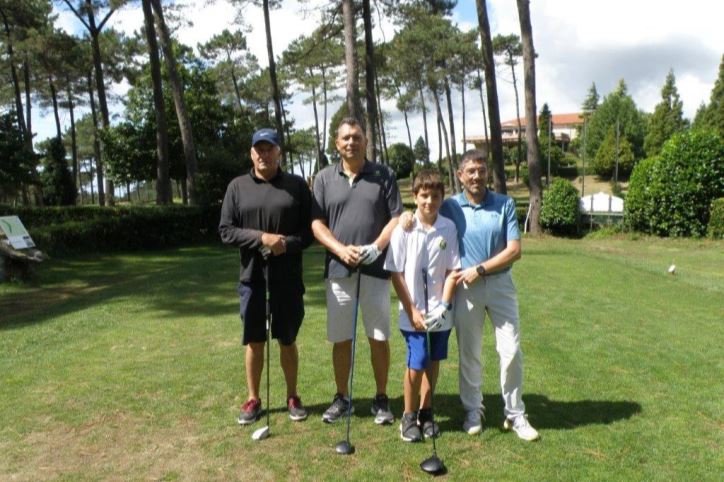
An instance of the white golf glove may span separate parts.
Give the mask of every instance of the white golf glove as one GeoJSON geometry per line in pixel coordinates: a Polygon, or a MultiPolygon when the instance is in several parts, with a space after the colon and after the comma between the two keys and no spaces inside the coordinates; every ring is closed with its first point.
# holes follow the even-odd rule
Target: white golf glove
{"type": "Polygon", "coordinates": [[[439,305],[429,313],[427,317],[424,319],[424,323],[428,332],[437,330],[444,325],[447,325],[452,316],[452,312],[449,305],[444,303],[439,305]]]}
{"type": "Polygon", "coordinates": [[[359,259],[359,264],[368,265],[373,263],[381,254],[381,252],[375,244],[370,244],[361,247],[359,259]]]}
{"type": "Polygon", "coordinates": [[[269,257],[271,254],[271,249],[266,246],[261,246],[259,249],[260,252],[265,259],[269,257]]]}

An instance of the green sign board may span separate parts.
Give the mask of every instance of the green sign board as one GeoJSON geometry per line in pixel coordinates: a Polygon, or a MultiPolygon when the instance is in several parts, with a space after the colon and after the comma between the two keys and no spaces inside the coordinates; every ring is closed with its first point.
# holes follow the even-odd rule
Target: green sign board
{"type": "Polygon", "coordinates": [[[4,216],[0,218],[0,231],[6,235],[12,247],[16,249],[22,249],[35,247],[35,245],[29,234],[18,217],[16,216],[4,216]]]}

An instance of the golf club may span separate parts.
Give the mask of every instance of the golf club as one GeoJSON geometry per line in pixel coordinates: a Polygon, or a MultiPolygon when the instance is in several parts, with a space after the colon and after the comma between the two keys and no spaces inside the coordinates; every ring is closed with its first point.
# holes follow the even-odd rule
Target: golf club
{"type": "Polygon", "coordinates": [[[266,410],[266,426],[259,428],[252,433],[252,440],[256,441],[266,439],[270,434],[270,395],[269,391],[270,379],[270,330],[271,321],[269,278],[269,271],[268,252],[262,251],[264,262],[265,290],[266,318],[266,401],[267,405],[266,410]]]}
{"type": "Polygon", "coordinates": [[[351,365],[349,385],[349,404],[347,412],[346,439],[337,443],[335,448],[337,453],[343,455],[349,455],[355,453],[355,448],[350,442],[350,428],[353,397],[353,387],[355,360],[356,343],[357,321],[358,313],[361,276],[361,270],[358,266],[357,271],[356,291],[354,305],[353,326],[351,356],[351,365]]]}
{"type": "MultiPolygon", "coordinates": [[[[430,331],[426,329],[426,338],[428,362],[427,365],[428,376],[430,380],[430,409],[431,419],[433,426],[433,451],[431,456],[421,462],[420,467],[424,472],[434,475],[439,475],[446,472],[446,468],[442,460],[437,456],[436,449],[436,437],[434,433],[434,411],[433,407],[434,391],[434,387],[432,381],[432,371],[431,367],[432,363],[431,356],[432,356],[431,349],[430,331]]],[[[428,284],[427,269],[423,267],[422,270],[425,315],[427,316],[428,312],[428,284]]]]}

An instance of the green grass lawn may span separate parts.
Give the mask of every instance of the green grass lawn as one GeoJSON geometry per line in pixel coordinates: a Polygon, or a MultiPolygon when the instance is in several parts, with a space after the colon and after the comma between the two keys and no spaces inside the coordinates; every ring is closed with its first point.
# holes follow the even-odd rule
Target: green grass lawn
{"type": "MultiPolygon", "coordinates": [[[[249,437],[264,421],[250,427],[237,426],[236,417],[245,393],[235,280],[238,275],[238,255],[234,249],[209,245],[165,251],[86,257],[46,262],[34,283],[0,286],[0,480],[297,480],[380,480],[427,479],[417,465],[431,453],[431,444],[406,444],[399,440],[398,426],[376,427],[368,411],[374,388],[366,341],[359,342],[352,438],[358,452],[350,457],[336,456],[333,445],[344,437],[344,425],[325,426],[319,418],[333,396],[331,347],[325,340],[325,314],[321,248],[315,246],[306,252],[306,318],[298,341],[301,355],[300,388],[311,417],[301,424],[287,420],[277,346],[273,345],[271,438],[255,443],[249,437]]],[[[645,239],[570,240],[524,239],[524,255],[513,271],[520,298],[526,373],[524,396],[531,423],[541,431],[542,441],[528,444],[500,430],[503,418],[491,328],[486,325],[484,345],[485,370],[484,389],[488,418],[483,434],[472,438],[461,431],[462,414],[457,395],[457,345],[451,336],[450,359],[443,364],[435,406],[443,432],[437,450],[455,480],[720,480],[724,469],[724,442],[722,349],[724,338],[724,242],[645,239]],[[672,261],[678,266],[675,277],[665,272],[672,261]]],[[[405,349],[402,338],[394,329],[389,393],[395,415],[400,417],[405,349]]]]}

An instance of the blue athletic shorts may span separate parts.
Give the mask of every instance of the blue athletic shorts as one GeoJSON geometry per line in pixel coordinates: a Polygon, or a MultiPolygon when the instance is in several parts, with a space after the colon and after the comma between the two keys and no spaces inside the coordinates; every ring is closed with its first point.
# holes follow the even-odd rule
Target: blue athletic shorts
{"type": "MultiPolygon", "coordinates": [[[[408,368],[416,370],[425,370],[428,364],[427,349],[426,332],[400,330],[406,341],[408,349],[407,364],[408,368]]],[[[451,330],[432,332],[430,342],[432,355],[431,360],[437,361],[446,359],[448,354],[448,341],[451,330]]]]}

